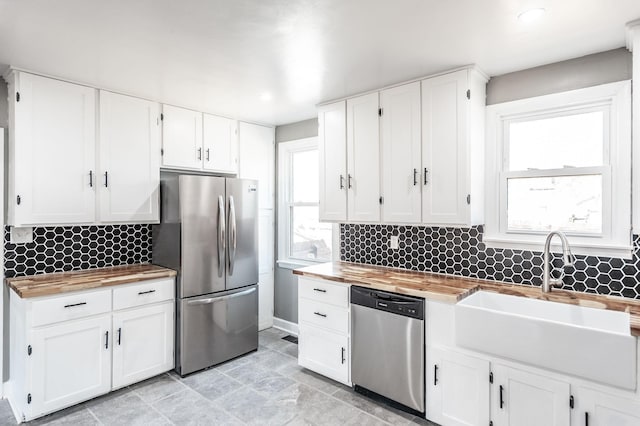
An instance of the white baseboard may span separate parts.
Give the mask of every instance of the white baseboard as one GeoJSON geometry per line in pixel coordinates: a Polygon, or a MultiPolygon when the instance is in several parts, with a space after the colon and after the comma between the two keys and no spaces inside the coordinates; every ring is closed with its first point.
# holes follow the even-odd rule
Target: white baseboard
{"type": "Polygon", "coordinates": [[[297,337],[299,333],[298,324],[274,317],[273,322],[273,327],[279,329],[297,337]]]}
{"type": "Polygon", "coordinates": [[[267,329],[273,327],[273,318],[272,318],[268,320],[259,321],[259,323],[258,327],[259,331],[262,331],[267,329]]]}

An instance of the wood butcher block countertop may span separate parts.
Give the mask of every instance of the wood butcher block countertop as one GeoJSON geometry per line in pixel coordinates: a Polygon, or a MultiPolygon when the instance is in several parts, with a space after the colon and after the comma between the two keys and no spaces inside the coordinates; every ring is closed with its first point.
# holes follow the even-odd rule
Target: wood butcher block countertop
{"type": "Polygon", "coordinates": [[[64,272],[12,278],[6,279],[7,285],[22,298],[27,298],[51,295],[70,292],[131,283],[142,281],[176,276],[176,271],[155,265],[145,264],[137,264],[103,268],[64,272]]]}
{"type": "Polygon", "coordinates": [[[612,296],[592,294],[555,289],[549,293],[542,293],[539,287],[454,276],[344,262],[330,262],[293,270],[294,274],[369,287],[381,290],[420,297],[433,301],[455,303],[480,290],[594,308],[626,312],[630,313],[631,332],[632,336],[640,336],[640,300],[612,296]]]}

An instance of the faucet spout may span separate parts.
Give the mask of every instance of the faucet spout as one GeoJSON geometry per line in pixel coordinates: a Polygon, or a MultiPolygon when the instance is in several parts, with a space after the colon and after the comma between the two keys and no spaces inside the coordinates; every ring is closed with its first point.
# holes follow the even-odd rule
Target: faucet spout
{"type": "Polygon", "coordinates": [[[551,231],[548,235],[545,242],[543,256],[543,269],[542,286],[541,288],[543,293],[547,293],[551,291],[552,287],[562,285],[562,279],[555,279],[551,277],[551,269],[550,250],[551,242],[554,236],[558,236],[561,240],[563,256],[563,267],[568,266],[572,266],[575,262],[575,256],[572,254],[568,240],[565,234],[559,231],[551,231]]]}

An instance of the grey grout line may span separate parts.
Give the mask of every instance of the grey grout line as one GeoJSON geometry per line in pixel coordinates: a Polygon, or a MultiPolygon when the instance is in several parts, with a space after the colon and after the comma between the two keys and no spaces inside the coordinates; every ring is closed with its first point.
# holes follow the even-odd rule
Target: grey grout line
{"type": "Polygon", "coordinates": [[[97,421],[99,425],[104,425],[104,424],[93,412],[90,408],[86,407],[85,408],[93,418],[97,421]]]}

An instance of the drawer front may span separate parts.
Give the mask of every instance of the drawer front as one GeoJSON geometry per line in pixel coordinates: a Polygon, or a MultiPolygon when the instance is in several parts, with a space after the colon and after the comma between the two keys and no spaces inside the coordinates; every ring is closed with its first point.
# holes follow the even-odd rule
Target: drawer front
{"type": "Polygon", "coordinates": [[[299,321],[314,325],[346,335],[349,333],[349,314],[347,309],[309,299],[299,298],[299,321]]]}
{"type": "Polygon", "coordinates": [[[348,308],[349,302],[349,286],[344,284],[337,284],[322,280],[311,279],[303,277],[299,277],[299,297],[301,297],[345,308],[348,308]]]}
{"type": "Polygon", "coordinates": [[[104,289],[106,290],[77,292],[63,296],[48,297],[43,299],[32,301],[32,326],[35,327],[70,320],[106,313],[111,311],[111,289],[104,289]]]}
{"type": "Polygon", "coordinates": [[[174,278],[154,280],[113,288],[113,309],[118,310],[155,303],[168,300],[173,300],[175,288],[174,278]]]}

